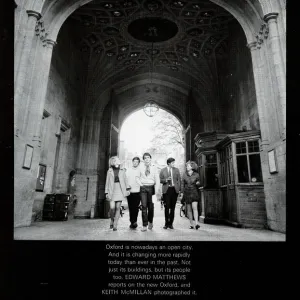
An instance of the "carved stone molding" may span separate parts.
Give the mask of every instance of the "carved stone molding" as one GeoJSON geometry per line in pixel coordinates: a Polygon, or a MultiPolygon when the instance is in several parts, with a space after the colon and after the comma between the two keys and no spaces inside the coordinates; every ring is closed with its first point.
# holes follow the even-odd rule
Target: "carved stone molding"
{"type": "Polygon", "coordinates": [[[257,42],[252,42],[248,44],[247,43],[247,47],[251,50],[256,50],[257,48],[257,42]]]}
{"type": "Polygon", "coordinates": [[[42,116],[43,119],[47,118],[51,115],[48,111],[44,109],[43,114],[43,118],[42,116]]]}
{"type": "Polygon", "coordinates": [[[45,47],[52,48],[57,44],[56,41],[54,41],[50,39],[44,39],[43,42],[43,46],[45,47]]]}
{"type": "Polygon", "coordinates": [[[71,128],[71,127],[70,123],[65,120],[66,119],[61,119],[61,124],[60,129],[63,133],[64,132],[69,129],[71,128]]]}
{"type": "MultiPolygon", "coordinates": [[[[178,18],[176,18],[171,14],[167,12],[160,13],[160,17],[175,23],[178,27],[178,31],[175,36],[170,39],[166,41],[160,42],[155,42],[155,48],[165,48],[174,44],[178,42],[184,37],[185,33],[185,25],[182,21],[181,23],[178,18]]],[[[153,17],[152,15],[147,12],[143,12],[143,13],[136,14],[134,15],[129,19],[121,23],[120,28],[120,32],[121,34],[125,39],[126,40],[138,45],[146,47],[150,47],[151,43],[144,41],[139,40],[133,37],[128,31],[128,26],[134,21],[140,19],[153,17]]]]}
{"type": "Polygon", "coordinates": [[[264,21],[268,23],[270,20],[275,20],[276,22],[278,15],[278,13],[268,13],[270,14],[266,14],[263,19],[264,19],[264,21]]]}
{"type": "Polygon", "coordinates": [[[28,10],[26,11],[29,17],[33,16],[34,17],[38,20],[40,20],[42,16],[41,15],[40,13],[32,10],[28,10]]]}
{"type": "Polygon", "coordinates": [[[41,37],[39,38],[43,41],[46,38],[48,34],[45,29],[43,20],[39,19],[37,22],[35,29],[36,35],[36,36],[41,37]]]}
{"type": "Polygon", "coordinates": [[[266,40],[268,38],[269,30],[268,25],[267,23],[263,23],[261,26],[259,31],[255,37],[256,39],[257,40],[248,44],[247,43],[247,47],[251,50],[253,50],[260,49],[262,44],[263,44],[264,40],[266,40]]]}
{"type": "Polygon", "coordinates": [[[267,23],[263,23],[261,26],[259,31],[256,37],[257,41],[257,45],[255,46],[259,49],[260,48],[262,43],[264,42],[264,40],[268,38],[269,30],[267,23]]]}

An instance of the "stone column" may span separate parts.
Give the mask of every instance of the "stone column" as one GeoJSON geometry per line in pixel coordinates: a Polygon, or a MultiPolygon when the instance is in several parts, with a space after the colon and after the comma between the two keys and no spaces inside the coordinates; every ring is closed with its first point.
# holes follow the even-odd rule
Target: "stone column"
{"type": "Polygon", "coordinates": [[[269,31],[269,38],[271,50],[271,58],[274,66],[274,70],[276,79],[276,84],[278,88],[278,95],[280,104],[282,121],[282,130],[281,135],[282,139],[286,139],[286,76],[285,72],[283,56],[281,52],[281,46],[279,32],[277,22],[278,13],[270,13],[264,16],[264,21],[268,23],[269,31]]]}
{"type": "Polygon", "coordinates": [[[24,88],[28,79],[29,75],[28,73],[28,69],[31,69],[29,65],[29,60],[30,54],[32,50],[32,46],[35,35],[35,29],[37,22],[41,17],[41,14],[35,11],[31,10],[27,10],[28,18],[27,26],[25,31],[25,35],[24,42],[19,45],[23,48],[19,52],[17,48],[15,53],[20,53],[20,57],[18,65],[15,65],[14,91],[14,101],[15,105],[14,114],[15,126],[14,124],[15,130],[15,134],[18,129],[18,125],[21,126],[21,124],[18,124],[18,116],[19,104],[21,100],[28,97],[24,92],[24,88]]]}
{"type": "Polygon", "coordinates": [[[47,89],[48,83],[48,79],[50,68],[53,48],[56,42],[50,39],[44,39],[43,42],[43,47],[41,55],[38,57],[41,59],[37,67],[38,69],[34,75],[35,77],[34,84],[31,95],[32,99],[31,106],[30,105],[31,110],[30,115],[28,119],[28,132],[32,133],[32,140],[39,148],[41,141],[41,125],[47,89]]]}
{"type": "Polygon", "coordinates": [[[266,80],[264,72],[264,67],[263,63],[262,50],[258,47],[258,42],[253,42],[247,45],[251,52],[253,70],[255,85],[257,104],[260,125],[261,137],[261,143],[263,149],[269,145],[270,137],[269,128],[268,115],[266,111],[267,107],[265,101],[269,100],[265,94],[265,88],[266,90],[265,84],[266,80]]]}

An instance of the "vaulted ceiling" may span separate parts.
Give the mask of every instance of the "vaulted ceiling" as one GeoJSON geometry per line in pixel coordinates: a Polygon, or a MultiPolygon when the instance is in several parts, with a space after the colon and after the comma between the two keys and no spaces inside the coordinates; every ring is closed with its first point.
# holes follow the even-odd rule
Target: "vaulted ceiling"
{"type": "Polygon", "coordinates": [[[129,72],[134,75],[139,73],[154,72],[185,79],[200,81],[204,84],[213,80],[216,72],[215,67],[215,57],[226,57],[226,39],[229,34],[228,24],[235,19],[222,8],[207,0],[189,1],[161,0],[133,0],[113,1],[95,0],[76,10],[70,17],[67,22],[76,27],[77,43],[83,54],[91,55],[101,71],[97,78],[97,83],[102,82],[113,76],[128,77],[129,72]]]}

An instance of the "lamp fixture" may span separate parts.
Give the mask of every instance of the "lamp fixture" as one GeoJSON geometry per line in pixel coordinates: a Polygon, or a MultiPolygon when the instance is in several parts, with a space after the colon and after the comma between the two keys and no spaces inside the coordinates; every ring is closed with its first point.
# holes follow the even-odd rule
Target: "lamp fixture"
{"type": "Polygon", "coordinates": [[[152,100],[151,100],[145,104],[144,109],[143,109],[146,115],[150,117],[152,117],[158,112],[159,108],[157,104],[152,100]]]}
{"type": "MultiPolygon", "coordinates": [[[[143,109],[146,115],[150,117],[153,117],[158,111],[159,110],[159,106],[157,105],[153,99],[150,99],[145,105],[143,109]]],[[[150,73],[150,86],[152,86],[152,82],[153,64],[153,57],[154,51],[153,46],[153,42],[152,40],[151,55],[150,73]]],[[[146,89],[146,93],[147,92],[151,91],[151,88],[147,87],[146,89]]],[[[156,29],[154,32],[156,33],[156,29]]]]}

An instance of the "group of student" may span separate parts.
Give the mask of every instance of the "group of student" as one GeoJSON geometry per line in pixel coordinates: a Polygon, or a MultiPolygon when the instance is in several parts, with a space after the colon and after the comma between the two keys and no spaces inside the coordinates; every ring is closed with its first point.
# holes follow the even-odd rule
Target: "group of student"
{"type": "Polygon", "coordinates": [[[173,225],[175,208],[178,196],[182,199],[183,198],[186,204],[187,214],[190,221],[190,229],[200,229],[199,221],[198,204],[200,200],[198,189],[200,185],[200,179],[197,170],[197,164],[191,160],[186,163],[186,170],[181,177],[178,167],[175,167],[175,158],[167,158],[167,166],[159,172],[156,166],[151,163],[151,157],[150,153],[143,153],[143,164],[138,156],[132,159],[132,166],[126,170],[120,167],[121,163],[119,158],[116,156],[111,157],[109,161],[109,169],[107,173],[105,188],[105,193],[106,199],[110,204],[110,228],[116,231],[120,214],[120,210],[122,201],[127,199],[129,211],[130,225],[131,230],[138,228],[137,221],[139,209],[141,204],[142,216],[142,232],[153,229],[154,208],[154,204],[151,197],[159,192],[160,184],[162,184],[162,195],[165,206],[165,222],[164,229],[174,229],[173,225]]]}

